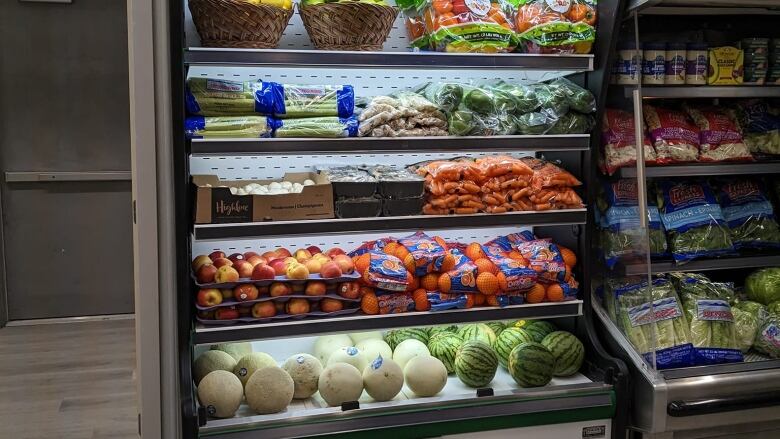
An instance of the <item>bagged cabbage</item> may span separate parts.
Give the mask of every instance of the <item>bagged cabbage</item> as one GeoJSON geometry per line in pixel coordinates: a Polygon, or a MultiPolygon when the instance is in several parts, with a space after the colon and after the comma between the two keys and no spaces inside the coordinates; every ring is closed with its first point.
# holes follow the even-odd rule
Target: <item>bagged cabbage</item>
{"type": "Polygon", "coordinates": [[[658,183],[658,200],[661,219],[667,234],[671,253],[676,262],[681,263],[703,257],[713,257],[733,253],[734,247],[721,210],[711,188],[706,182],[697,180],[663,180],[658,183]]]}
{"type": "Polygon", "coordinates": [[[705,162],[734,161],[752,161],[752,156],[748,147],[743,140],[736,122],[727,112],[724,108],[711,106],[703,106],[699,107],[683,104],[684,109],[700,130],[700,149],[699,160],[705,162]]]}
{"type": "MultiPolygon", "coordinates": [[[[633,114],[622,110],[607,108],[603,116],[602,123],[602,157],[604,170],[611,176],[618,168],[635,166],[637,155],[637,145],[635,133],[633,114]]],[[[645,164],[656,164],[656,152],[648,138],[645,134],[642,140],[645,164]]]]}
{"type": "Polygon", "coordinates": [[[560,77],[550,82],[549,85],[561,89],[565,95],[570,108],[581,113],[594,113],[596,110],[596,100],[594,95],[588,90],[578,85],[566,78],[560,77]]]}
{"type": "Polygon", "coordinates": [[[756,334],[756,337],[753,346],[755,350],[772,358],[780,358],[780,316],[776,315],[770,314],[766,321],[764,321],[756,334]]]}
{"type": "Polygon", "coordinates": [[[738,101],[731,110],[734,116],[739,123],[745,142],[751,153],[756,153],[772,155],[780,154],[780,118],[772,114],[766,101],[757,99],[738,101]]]}
{"type": "Polygon", "coordinates": [[[657,156],[658,163],[680,163],[697,161],[699,155],[700,133],[696,125],[692,123],[684,112],[645,104],[643,108],[644,119],[649,131],[657,156]]]}
{"type": "Polygon", "coordinates": [[[283,138],[299,137],[318,138],[330,138],[353,137],[357,136],[358,132],[358,122],[356,117],[341,118],[336,116],[330,116],[326,117],[297,118],[289,119],[273,119],[274,137],[283,138]]]}
{"type": "Polygon", "coordinates": [[[302,85],[280,84],[274,83],[272,88],[274,98],[270,105],[260,106],[261,112],[265,114],[273,113],[276,118],[295,118],[333,116],[344,118],[352,116],[355,105],[354,88],[350,85],[337,86],[325,85],[302,85]]]}
{"type": "Polygon", "coordinates": [[[188,116],[185,120],[185,133],[188,138],[251,138],[270,137],[273,132],[273,120],[265,116],[188,116]]]}
{"type": "Polygon", "coordinates": [[[271,82],[253,81],[236,81],[199,77],[194,77],[187,80],[185,99],[186,110],[189,114],[204,116],[235,116],[257,114],[273,115],[274,93],[275,84],[271,82]]]}
{"type": "Polygon", "coordinates": [[[724,218],[729,228],[732,240],[736,249],[749,248],[780,248],[780,226],[775,219],[772,206],[760,181],[754,179],[734,178],[718,180],[719,197],[724,218]]]}
{"type": "Polygon", "coordinates": [[[750,300],[763,305],[767,305],[773,302],[780,300],[780,268],[776,267],[770,267],[757,270],[748,275],[745,280],[744,290],[750,300]]]}
{"type": "Polygon", "coordinates": [[[752,347],[758,330],[760,325],[759,319],[754,315],[748,312],[732,306],[732,310],[734,322],[736,342],[738,347],[743,353],[747,353],[752,347]]]}
{"type": "Polygon", "coordinates": [[[761,323],[768,317],[768,311],[766,307],[760,303],[754,301],[748,300],[737,300],[732,304],[732,308],[741,310],[752,315],[761,323]]]}
{"type": "Polygon", "coordinates": [[[780,300],[771,303],[767,305],[767,309],[770,314],[774,314],[780,316],[780,300]]]}
{"type": "Polygon", "coordinates": [[[670,273],[683,303],[683,307],[689,324],[691,338],[697,363],[702,364],[714,364],[732,362],[739,362],[743,360],[742,352],[737,341],[734,315],[728,302],[734,298],[733,283],[718,283],[710,281],[706,276],[692,273],[670,273]]]}

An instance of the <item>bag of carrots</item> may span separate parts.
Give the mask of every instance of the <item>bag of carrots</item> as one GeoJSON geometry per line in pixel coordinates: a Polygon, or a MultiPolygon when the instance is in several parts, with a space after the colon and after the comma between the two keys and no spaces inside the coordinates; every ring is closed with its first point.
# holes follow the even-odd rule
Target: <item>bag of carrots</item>
{"type": "Polygon", "coordinates": [[[595,39],[595,28],[597,17],[597,0],[521,0],[514,22],[520,42],[519,51],[530,53],[576,53],[583,54],[590,53],[595,39]]]}

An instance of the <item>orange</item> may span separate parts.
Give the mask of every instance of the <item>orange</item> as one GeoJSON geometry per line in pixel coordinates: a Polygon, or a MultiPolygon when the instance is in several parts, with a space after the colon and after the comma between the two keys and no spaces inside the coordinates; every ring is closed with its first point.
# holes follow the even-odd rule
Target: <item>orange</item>
{"type": "Polygon", "coordinates": [[[411,278],[407,277],[408,282],[407,285],[406,292],[411,292],[419,288],[419,278],[415,276],[411,276],[411,278]]]}
{"type": "Polygon", "coordinates": [[[503,272],[499,272],[496,277],[501,291],[507,291],[508,289],[508,284],[506,276],[503,272]]]}
{"type": "Polygon", "coordinates": [[[488,296],[486,297],[486,301],[488,306],[499,306],[498,299],[497,301],[497,296],[493,295],[494,296],[488,296]]]}
{"type": "Polygon", "coordinates": [[[564,296],[562,287],[558,284],[551,284],[547,287],[546,294],[546,299],[551,302],[558,302],[563,301],[564,296]]]}
{"type": "Polygon", "coordinates": [[[443,293],[449,293],[449,292],[451,288],[451,279],[448,273],[442,273],[439,277],[437,281],[439,291],[443,293]]]}
{"type": "Polygon", "coordinates": [[[427,291],[436,291],[438,288],[438,281],[439,275],[435,273],[430,273],[425,275],[420,278],[420,287],[427,291]]]}
{"type": "Polygon", "coordinates": [[[358,273],[364,273],[368,268],[370,264],[370,253],[365,253],[361,255],[354,258],[354,262],[355,268],[358,273]]]}
{"type": "Polygon", "coordinates": [[[545,297],[545,289],[543,285],[536,283],[526,294],[526,303],[539,303],[543,301],[545,297]]]}
{"type": "Polygon", "coordinates": [[[473,261],[483,258],[487,258],[479,243],[473,242],[467,246],[466,250],[465,250],[464,254],[473,261]]]}
{"type": "Polygon", "coordinates": [[[507,256],[511,259],[518,261],[526,262],[524,258],[520,252],[516,250],[513,250],[509,252],[507,256]]]}
{"type": "Polygon", "coordinates": [[[487,295],[486,297],[484,294],[474,294],[474,305],[477,306],[481,306],[485,304],[487,295]]]}
{"type": "Polygon", "coordinates": [[[416,267],[415,260],[412,254],[408,253],[402,260],[404,266],[408,272],[413,273],[416,271],[416,267]]]}
{"type": "Polygon", "coordinates": [[[566,266],[570,267],[574,267],[577,262],[577,258],[575,253],[571,250],[565,247],[559,245],[558,247],[561,255],[566,266]]]}
{"type": "Polygon", "coordinates": [[[466,294],[467,301],[466,302],[466,308],[468,309],[473,307],[475,302],[475,294],[466,294]]]}
{"type": "Polygon", "coordinates": [[[361,310],[365,313],[370,315],[374,315],[379,313],[378,301],[376,295],[373,293],[366,293],[361,300],[361,310]]]}
{"type": "Polygon", "coordinates": [[[440,272],[447,272],[455,268],[457,261],[454,255],[450,253],[446,253],[443,257],[440,272]]]}
{"type": "Polygon", "coordinates": [[[360,297],[371,294],[375,294],[375,292],[374,288],[365,286],[361,286],[359,290],[360,294],[360,297]]]}
{"type": "Polygon", "coordinates": [[[395,251],[399,245],[398,243],[393,241],[386,244],[383,249],[384,252],[389,255],[394,255],[395,251]]]}
{"type": "Polygon", "coordinates": [[[497,278],[493,273],[485,272],[478,275],[476,280],[477,288],[480,292],[486,295],[492,295],[496,294],[499,290],[499,282],[497,278]]]}
{"type": "Polygon", "coordinates": [[[566,267],[564,279],[565,281],[569,281],[572,277],[573,273],[572,275],[571,267],[567,265],[566,267]]]}
{"type": "Polygon", "coordinates": [[[416,289],[412,295],[412,297],[415,303],[415,311],[426,311],[430,310],[430,302],[428,301],[427,292],[423,289],[416,289]]]}
{"type": "Polygon", "coordinates": [[[434,236],[433,238],[435,242],[437,242],[445,251],[448,250],[449,250],[445,240],[442,237],[438,236],[434,236]]]}
{"type": "Polygon", "coordinates": [[[410,254],[410,253],[407,248],[401,245],[398,245],[395,250],[394,255],[396,257],[400,260],[402,261],[406,261],[406,256],[410,254]]]}
{"type": "Polygon", "coordinates": [[[479,274],[484,273],[490,273],[494,275],[498,273],[498,269],[493,262],[486,258],[476,259],[474,262],[477,267],[477,271],[479,274]]]}

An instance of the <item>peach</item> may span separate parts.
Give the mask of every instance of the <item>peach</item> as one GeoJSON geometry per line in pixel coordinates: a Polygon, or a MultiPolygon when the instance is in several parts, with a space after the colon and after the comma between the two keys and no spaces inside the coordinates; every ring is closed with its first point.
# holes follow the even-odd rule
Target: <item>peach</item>
{"type": "Polygon", "coordinates": [[[262,287],[257,287],[259,292],[259,296],[264,296],[269,294],[269,287],[267,286],[260,286],[262,287]]]}
{"type": "Polygon", "coordinates": [[[310,254],[314,255],[315,254],[321,253],[321,249],[317,246],[312,245],[307,247],[306,250],[310,252],[310,254]]]}
{"type": "Polygon", "coordinates": [[[311,281],[306,284],[305,291],[305,295],[310,296],[321,296],[326,294],[326,290],[327,288],[325,282],[319,281],[311,281]]]}
{"type": "Polygon", "coordinates": [[[233,289],[229,288],[224,288],[219,290],[222,295],[223,299],[228,299],[233,298],[233,289]]]}
{"type": "Polygon", "coordinates": [[[276,274],[274,268],[268,265],[264,264],[258,264],[254,266],[251,276],[251,280],[261,280],[274,279],[276,274]]]}
{"type": "Polygon", "coordinates": [[[219,268],[223,266],[232,266],[233,262],[226,258],[218,258],[214,260],[214,267],[219,268]]]}
{"type": "Polygon", "coordinates": [[[194,259],[192,263],[192,268],[194,272],[198,272],[197,271],[202,265],[209,264],[213,264],[213,262],[208,256],[204,255],[200,255],[195,258],[194,259]]]}
{"type": "Polygon", "coordinates": [[[290,279],[303,280],[308,279],[310,273],[309,272],[305,265],[298,263],[288,265],[286,272],[286,276],[290,279]]]}
{"type": "Polygon", "coordinates": [[[214,251],[208,255],[210,259],[214,260],[222,258],[226,258],[226,254],[224,252],[220,251],[214,251]]]}
{"type": "Polygon", "coordinates": [[[226,308],[221,308],[216,310],[214,315],[217,320],[229,320],[236,319],[240,317],[238,310],[234,307],[230,307],[226,308]]]}
{"type": "Polygon", "coordinates": [[[292,255],[289,250],[288,250],[285,248],[279,248],[274,251],[280,256],[278,257],[288,257],[292,256],[292,255]]]}
{"type": "Polygon", "coordinates": [[[276,315],[277,310],[273,302],[269,301],[265,301],[254,304],[251,309],[251,313],[253,317],[258,318],[264,318],[271,317],[276,315]]]}
{"type": "Polygon", "coordinates": [[[305,289],[305,284],[301,283],[292,283],[291,285],[290,283],[291,290],[293,294],[299,294],[304,293],[305,289]]]}
{"type": "Polygon", "coordinates": [[[285,308],[286,302],[274,302],[275,311],[277,314],[281,314],[285,313],[285,308]]]}
{"type": "Polygon", "coordinates": [[[243,255],[245,260],[248,260],[250,257],[255,256],[260,256],[259,254],[253,251],[248,251],[250,252],[245,252],[243,255]]]}
{"type": "Polygon", "coordinates": [[[254,285],[250,284],[243,284],[234,288],[233,294],[236,300],[241,302],[246,301],[254,300],[258,298],[259,294],[258,289],[254,285]]]}
{"type": "Polygon", "coordinates": [[[330,261],[324,264],[323,264],[321,269],[320,274],[322,278],[336,278],[342,276],[342,271],[339,265],[336,262],[330,261]]]}
{"type": "Polygon", "coordinates": [[[300,263],[296,258],[292,257],[288,257],[284,258],[285,265],[289,267],[290,265],[295,264],[300,264],[300,263]]]}
{"type": "Polygon", "coordinates": [[[349,256],[345,255],[336,255],[333,259],[334,262],[338,264],[343,274],[351,274],[354,270],[354,264],[352,260],[349,256]]]}
{"type": "Polygon", "coordinates": [[[340,284],[337,290],[337,294],[345,298],[352,299],[356,299],[361,296],[360,289],[360,285],[356,282],[345,282],[340,284]]]}
{"type": "Polygon", "coordinates": [[[215,275],[215,282],[219,283],[236,282],[239,280],[239,273],[233,267],[229,266],[223,266],[218,269],[215,275]]]}
{"type": "Polygon", "coordinates": [[[306,261],[305,260],[304,264],[310,273],[319,273],[322,267],[322,263],[319,261],[315,259],[310,259],[306,261]]]}
{"type": "Polygon", "coordinates": [[[268,260],[257,255],[253,255],[246,259],[247,263],[248,261],[253,267],[261,264],[266,264],[268,260]]]}
{"type": "Polygon", "coordinates": [[[218,289],[210,288],[212,289],[200,289],[197,294],[196,300],[198,305],[205,307],[209,307],[217,305],[222,303],[223,299],[222,295],[218,289]]]}
{"type": "Polygon", "coordinates": [[[276,251],[266,251],[268,252],[264,252],[261,256],[267,260],[270,261],[279,257],[279,256],[276,251]]]}
{"type": "Polygon", "coordinates": [[[283,259],[276,259],[271,261],[268,265],[274,269],[275,273],[275,275],[280,276],[285,275],[286,271],[286,265],[283,259]]]}
{"type": "Polygon", "coordinates": [[[272,297],[276,297],[290,295],[292,291],[289,285],[285,283],[279,282],[275,282],[270,285],[269,290],[269,295],[272,297]]]}
{"type": "Polygon", "coordinates": [[[232,261],[234,263],[239,260],[243,260],[245,259],[242,253],[235,253],[228,256],[228,259],[232,261]]]}
{"type": "Polygon", "coordinates": [[[218,270],[216,266],[209,264],[205,264],[200,266],[196,273],[197,282],[202,284],[214,282],[215,276],[218,270]]]}
{"type": "Polygon", "coordinates": [[[308,313],[310,311],[310,307],[309,302],[305,299],[299,298],[295,298],[286,303],[286,312],[289,314],[295,315],[308,313]]]}
{"type": "Polygon", "coordinates": [[[312,259],[316,260],[322,264],[331,260],[331,258],[327,256],[322,253],[317,253],[312,256],[312,259]]]}
{"type": "Polygon", "coordinates": [[[331,258],[332,258],[337,255],[343,255],[347,254],[340,248],[336,247],[330,249],[325,252],[325,255],[331,258]]]}
{"type": "Polygon", "coordinates": [[[297,261],[302,263],[311,258],[313,256],[312,255],[308,250],[304,249],[300,249],[295,252],[294,256],[297,261]]]}
{"type": "Polygon", "coordinates": [[[245,260],[237,260],[233,267],[239,274],[239,278],[250,278],[254,267],[252,264],[245,260]]]}
{"type": "Polygon", "coordinates": [[[327,298],[320,300],[320,307],[321,311],[326,312],[334,312],[339,311],[343,309],[343,304],[340,300],[327,298]]]}

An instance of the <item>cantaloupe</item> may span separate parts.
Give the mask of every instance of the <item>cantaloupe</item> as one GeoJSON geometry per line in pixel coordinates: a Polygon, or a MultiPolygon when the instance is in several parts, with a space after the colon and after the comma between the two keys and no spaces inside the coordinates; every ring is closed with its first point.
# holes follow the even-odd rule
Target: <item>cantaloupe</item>
{"type": "Polygon", "coordinates": [[[327,364],[329,356],[335,351],[343,347],[353,346],[353,342],[349,336],[345,334],[338,334],[334,335],[329,335],[318,337],[315,342],[313,350],[313,355],[318,358],[323,365],[327,364]]]}
{"type": "Polygon", "coordinates": [[[260,414],[266,414],[277,413],[283,411],[293,399],[294,391],[294,384],[293,380],[287,372],[280,368],[274,366],[261,369],[252,374],[245,387],[245,393],[247,402],[251,409],[260,414]]]}
{"type": "Polygon", "coordinates": [[[198,385],[202,379],[211,372],[217,370],[224,370],[232,373],[233,369],[236,365],[236,361],[232,356],[225,352],[220,350],[209,350],[200,355],[195,361],[193,365],[193,378],[198,385]]]}
{"type": "Polygon", "coordinates": [[[404,377],[406,384],[417,396],[424,397],[436,396],[445,386],[447,382],[447,370],[443,363],[437,358],[430,356],[416,356],[409,361],[404,369],[404,377]]]}
{"type": "Polygon", "coordinates": [[[220,350],[225,352],[231,355],[237,362],[244,356],[248,354],[253,352],[252,344],[247,342],[242,342],[240,343],[230,343],[213,345],[209,348],[212,350],[220,350]]]}
{"type": "Polygon", "coordinates": [[[367,393],[376,401],[388,401],[392,399],[399,393],[403,386],[404,381],[403,372],[398,364],[389,358],[378,357],[369,364],[363,371],[363,384],[367,393]]]}
{"type": "Polygon", "coordinates": [[[273,367],[277,366],[277,362],[268,354],[261,352],[253,352],[242,357],[237,363],[232,372],[236,374],[241,381],[243,385],[245,385],[253,373],[260,369],[267,367],[273,367]]]}
{"type": "Polygon", "coordinates": [[[356,346],[363,341],[372,339],[383,340],[382,332],[378,331],[371,331],[367,332],[351,333],[349,335],[352,341],[356,346]]]}
{"type": "Polygon", "coordinates": [[[368,365],[368,360],[358,348],[351,346],[341,348],[333,352],[329,357],[327,365],[335,364],[340,362],[350,364],[362,372],[368,365]]]}
{"type": "Polygon", "coordinates": [[[241,403],[243,396],[243,386],[240,380],[233,373],[223,370],[215,370],[204,377],[200,382],[197,389],[197,394],[199,402],[205,409],[209,416],[221,418],[226,418],[234,416],[241,403]]]}
{"type": "Polygon", "coordinates": [[[318,380],[323,368],[319,360],[311,355],[303,353],[290,356],[281,367],[292,377],[294,384],[294,399],[303,399],[311,397],[318,389],[318,380]]]}
{"type": "Polygon", "coordinates": [[[357,343],[356,346],[363,354],[369,364],[380,356],[388,359],[392,359],[392,350],[388,344],[382,339],[367,339],[357,343]]]}
{"type": "Polygon", "coordinates": [[[398,344],[393,353],[393,359],[403,370],[405,367],[408,361],[417,356],[429,356],[430,353],[426,345],[417,339],[407,339],[398,344]]]}
{"type": "Polygon", "coordinates": [[[363,393],[363,381],[361,373],[355,367],[350,364],[344,363],[335,363],[325,368],[320,376],[318,387],[320,395],[326,402],[330,406],[338,406],[345,402],[353,401],[357,401],[363,393]]]}

